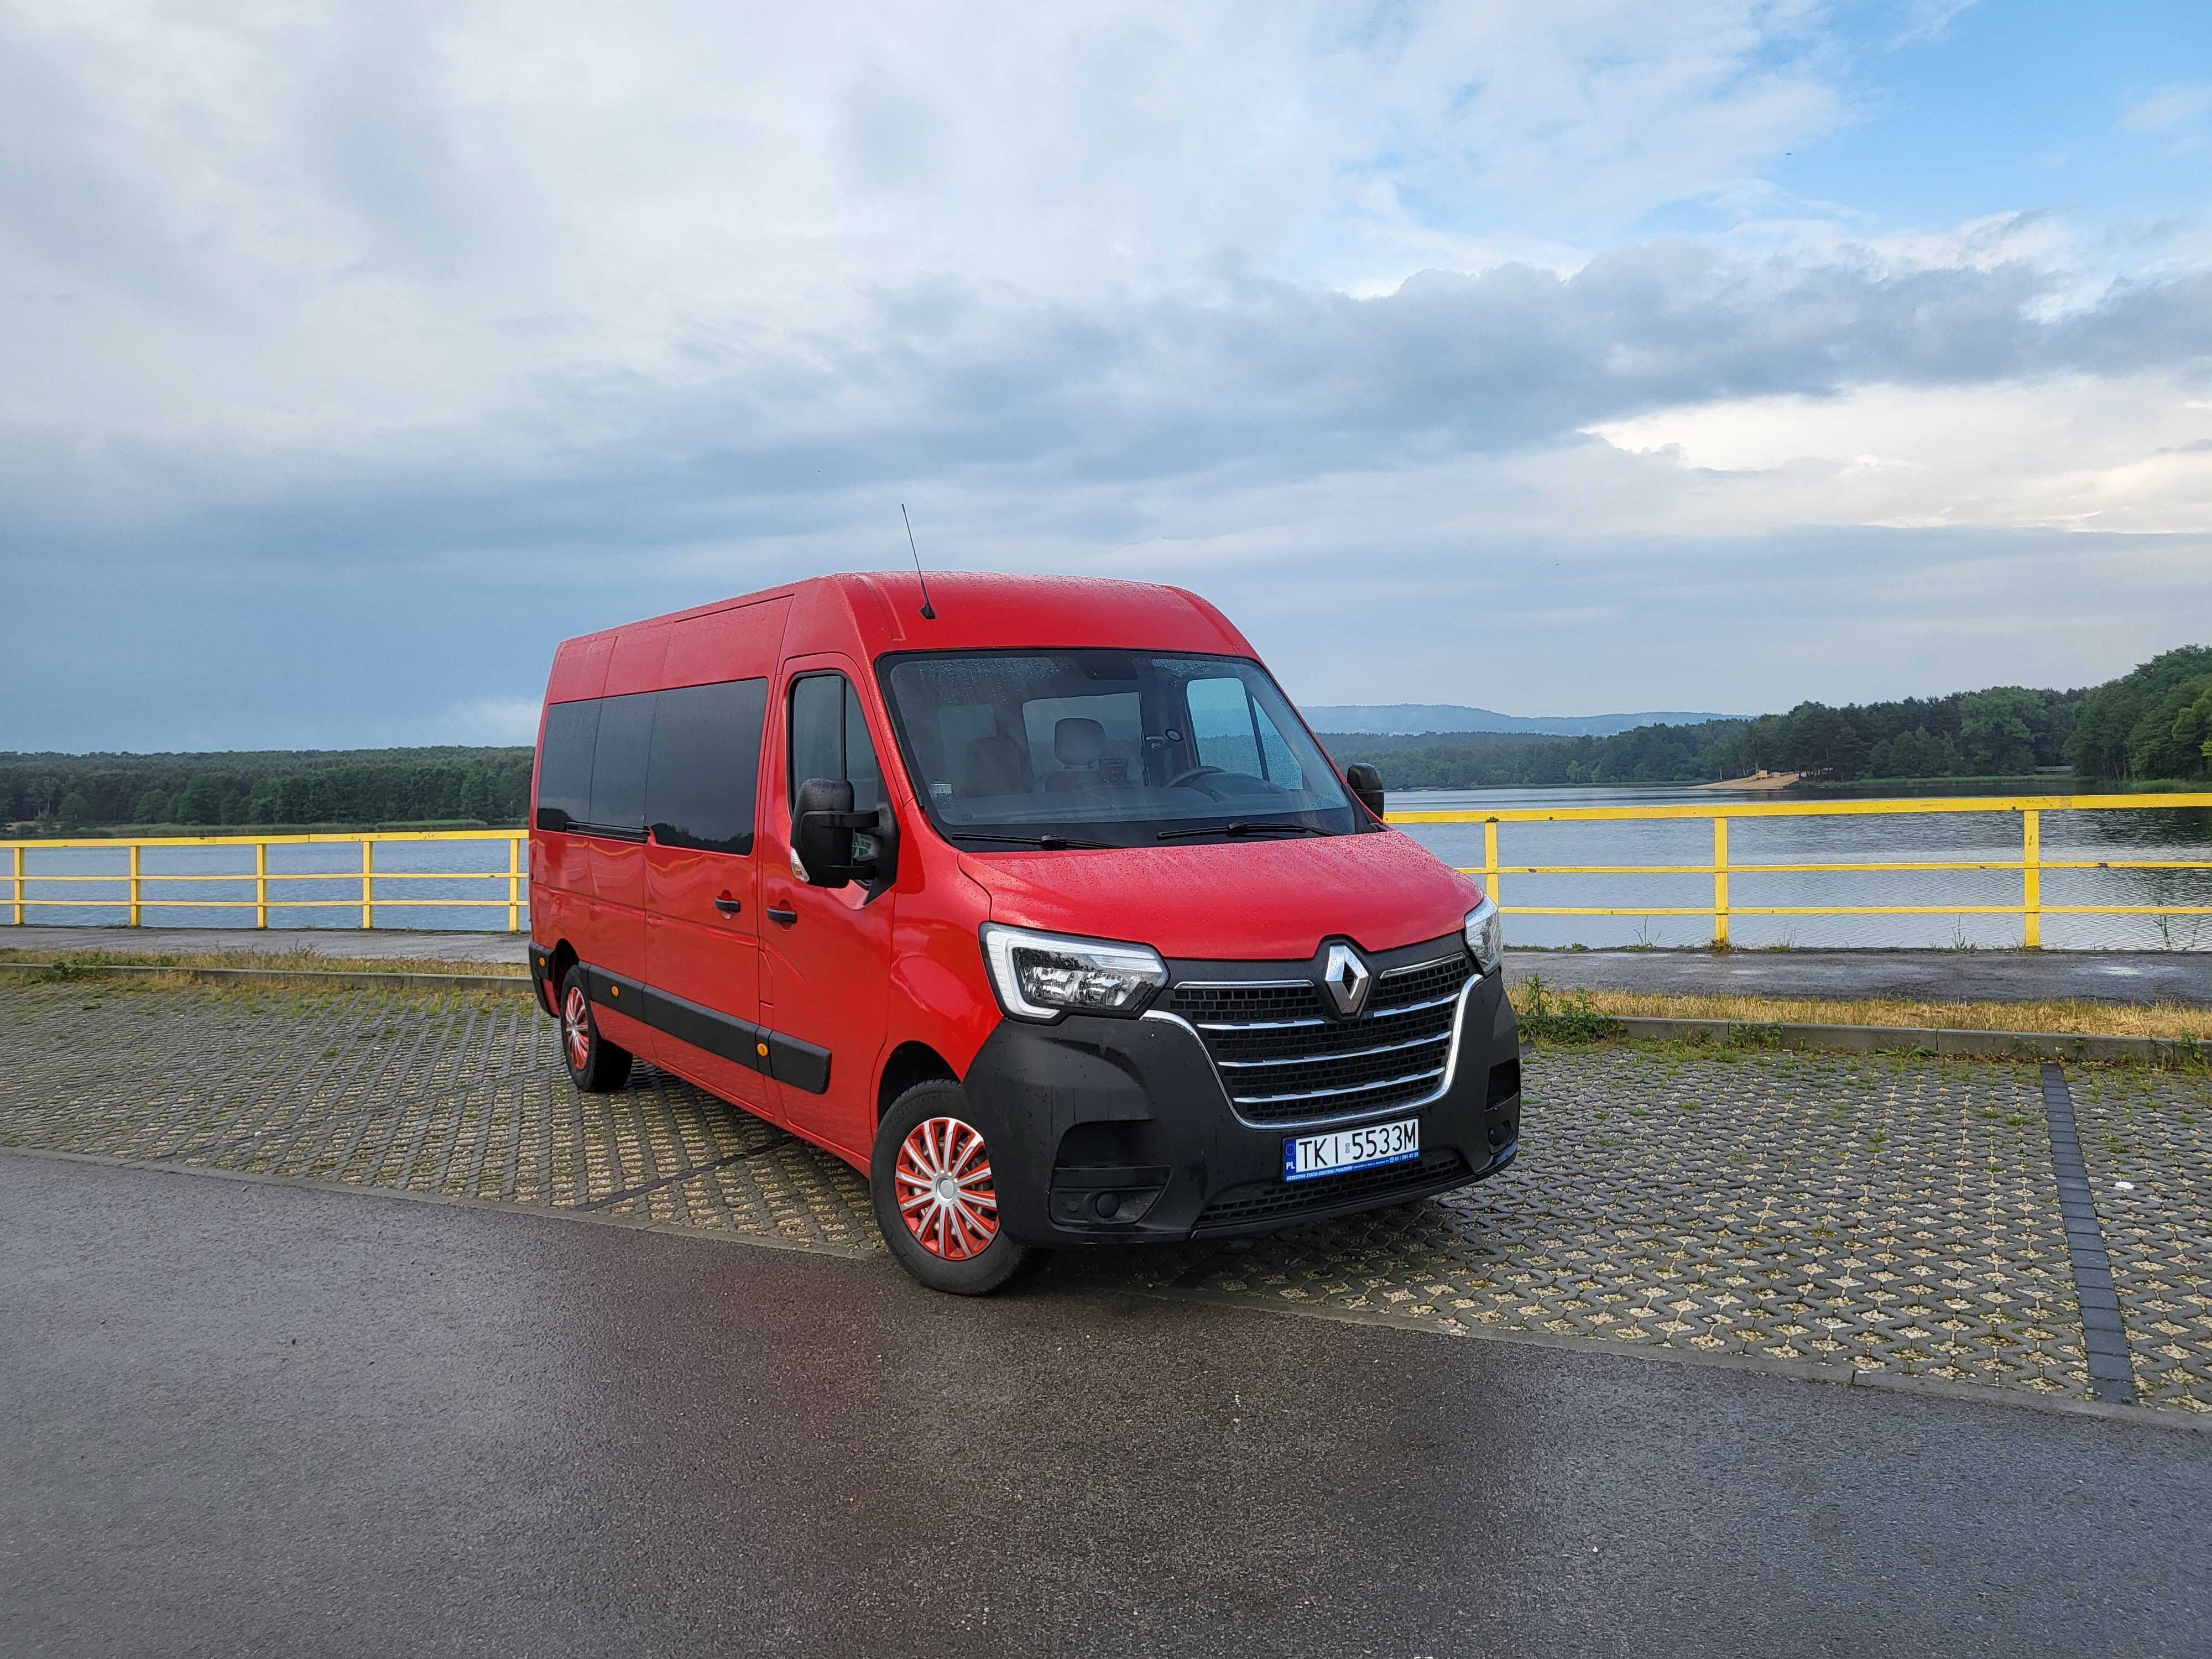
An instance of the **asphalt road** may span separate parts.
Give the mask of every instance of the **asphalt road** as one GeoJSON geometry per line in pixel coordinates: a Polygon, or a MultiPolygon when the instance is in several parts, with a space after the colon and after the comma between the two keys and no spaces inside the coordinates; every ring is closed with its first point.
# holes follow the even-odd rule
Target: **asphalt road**
{"type": "Polygon", "coordinates": [[[0,1155],[0,1650],[13,1653],[1376,1654],[2201,1653],[2212,1650],[2212,1593],[2202,1571],[2212,1495],[2212,1437],[1998,1407],[1065,1288],[1047,1273],[1024,1294],[981,1304],[931,1297],[874,1263],[328,1190],[0,1155]]]}

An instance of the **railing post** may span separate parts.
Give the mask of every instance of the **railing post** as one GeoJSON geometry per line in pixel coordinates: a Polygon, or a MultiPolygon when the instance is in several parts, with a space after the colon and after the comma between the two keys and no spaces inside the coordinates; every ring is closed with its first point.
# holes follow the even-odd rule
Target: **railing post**
{"type": "Polygon", "coordinates": [[[269,898],[268,894],[268,848],[266,842],[257,842],[255,846],[255,892],[256,928],[265,930],[268,927],[269,898]]]}
{"type": "Polygon", "coordinates": [[[508,875],[507,931],[511,933],[520,932],[520,836],[514,836],[509,840],[510,856],[508,875]]]}
{"type": "Polygon", "coordinates": [[[12,848],[12,881],[13,907],[12,925],[21,926],[25,924],[25,848],[18,845],[12,848]]]}
{"type": "Polygon", "coordinates": [[[128,926],[134,928],[141,927],[141,845],[134,840],[128,845],[128,926]]]}
{"type": "Polygon", "coordinates": [[[1729,834],[1727,817],[1717,815],[1713,821],[1713,860],[1714,878],[1713,894],[1714,923],[1713,945],[1717,947],[1727,947],[1729,944],[1729,834]]]}
{"type": "Polygon", "coordinates": [[[1483,885],[1486,895],[1502,908],[1502,901],[1498,893],[1498,823],[1493,819],[1486,823],[1484,829],[1484,860],[1483,885]]]}
{"type": "Polygon", "coordinates": [[[373,882],[373,841],[364,836],[362,843],[362,927],[366,930],[374,927],[373,882]]]}
{"type": "Polygon", "coordinates": [[[2040,949],[2041,903],[2040,884],[2041,865],[2039,811],[2030,809],[2023,811],[2023,949],[2040,949]]]}

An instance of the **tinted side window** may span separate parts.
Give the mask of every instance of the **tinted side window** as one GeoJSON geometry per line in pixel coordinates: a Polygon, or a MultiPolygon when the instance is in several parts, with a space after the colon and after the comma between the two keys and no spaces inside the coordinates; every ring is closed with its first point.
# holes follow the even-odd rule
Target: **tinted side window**
{"type": "Polygon", "coordinates": [[[873,811],[883,800],[880,769],[854,689],[841,673],[811,675],[794,682],[791,692],[789,789],[794,801],[799,784],[812,778],[843,779],[853,782],[855,811],[873,811]]]}
{"type": "Polygon", "coordinates": [[[652,732],[645,819],[659,842],[744,854],[752,851],[759,757],[767,697],[766,679],[751,679],[660,691],[652,732]]]}
{"type": "Polygon", "coordinates": [[[592,779],[589,822],[598,828],[641,831],[645,825],[646,779],[657,693],[644,693],[601,699],[592,779]]]}
{"type": "Polygon", "coordinates": [[[552,704],[548,709],[544,731],[538,785],[538,806],[541,812],[554,809],[579,823],[589,821],[590,793],[600,707],[597,699],[552,704]]]}

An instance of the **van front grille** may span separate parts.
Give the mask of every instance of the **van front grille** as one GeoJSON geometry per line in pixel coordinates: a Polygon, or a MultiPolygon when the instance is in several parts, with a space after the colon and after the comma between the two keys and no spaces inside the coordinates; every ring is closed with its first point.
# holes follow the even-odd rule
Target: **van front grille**
{"type": "Polygon", "coordinates": [[[1448,1058],[1457,999],[1475,968],[1461,955],[1389,969],[1378,975],[1366,1012],[1349,1021],[1328,1016],[1321,988],[1310,980],[1183,983],[1174,988],[1170,1006],[1198,1030],[1239,1115],[1253,1123],[1286,1123],[1344,1117],[1424,1098],[1440,1086],[1448,1058]]]}

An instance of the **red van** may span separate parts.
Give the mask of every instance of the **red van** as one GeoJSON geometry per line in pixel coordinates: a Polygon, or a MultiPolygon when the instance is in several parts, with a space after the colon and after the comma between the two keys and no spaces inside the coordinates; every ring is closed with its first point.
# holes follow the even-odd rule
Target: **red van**
{"type": "Polygon", "coordinates": [[[1475,884],[1382,821],[1380,779],[1362,766],[1340,775],[1238,630],[1206,600],[1178,589],[1113,581],[947,574],[834,575],[577,638],[557,649],[538,738],[532,843],[532,975],[580,1090],[620,1088],[637,1055],[830,1151],[867,1175],[881,1231],[897,1261],[933,1288],[980,1294],[1004,1284],[1034,1247],[1237,1235],[1409,1200],[1492,1175],[1515,1158],[1521,1104],[1516,1023],[1501,986],[1497,910],[1475,884]]]}

